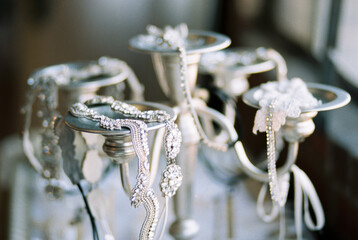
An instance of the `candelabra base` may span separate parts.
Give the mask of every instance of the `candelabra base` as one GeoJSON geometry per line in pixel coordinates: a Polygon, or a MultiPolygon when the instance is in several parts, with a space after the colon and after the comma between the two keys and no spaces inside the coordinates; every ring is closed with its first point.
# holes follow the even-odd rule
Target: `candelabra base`
{"type": "Polygon", "coordinates": [[[186,219],[182,220],[177,220],[171,224],[169,231],[172,236],[177,240],[187,240],[192,239],[198,234],[199,230],[199,226],[195,220],[191,219],[186,219]]]}

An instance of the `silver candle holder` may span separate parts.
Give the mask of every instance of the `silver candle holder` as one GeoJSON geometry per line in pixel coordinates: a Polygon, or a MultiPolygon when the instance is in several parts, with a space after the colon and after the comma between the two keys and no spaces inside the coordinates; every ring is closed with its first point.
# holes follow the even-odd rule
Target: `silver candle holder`
{"type": "MultiPolygon", "coordinates": [[[[171,46],[171,36],[165,35],[174,29],[166,28],[162,31],[151,31],[154,36],[141,35],[130,39],[130,47],[135,50],[151,54],[158,80],[164,92],[169,98],[172,105],[176,106],[179,110],[178,122],[183,133],[184,141],[183,151],[180,156],[179,161],[183,167],[187,178],[183,188],[174,200],[175,206],[176,220],[170,228],[171,235],[177,239],[193,239],[199,230],[197,223],[191,218],[192,206],[192,181],[197,151],[197,145],[199,138],[195,126],[190,115],[193,115],[193,110],[202,119],[208,118],[219,123],[227,133],[228,137],[225,142],[220,143],[234,148],[241,167],[248,175],[260,181],[266,182],[270,179],[266,171],[261,170],[252,164],[246,155],[245,150],[230,120],[220,113],[207,107],[194,98],[190,111],[184,95],[192,94],[196,83],[197,63],[200,57],[197,53],[207,52],[213,50],[210,44],[216,41],[207,41],[205,35],[210,35],[215,38],[216,34],[191,32],[182,40],[185,44],[171,46]],[[187,76],[190,93],[183,92],[182,86],[183,62],[179,61],[183,52],[180,47],[187,49],[187,76]],[[169,43],[169,46],[162,47],[162,43],[169,43]]],[[[308,84],[309,89],[316,98],[323,103],[319,107],[304,109],[298,118],[287,118],[286,124],[282,128],[284,139],[289,143],[286,163],[276,173],[279,179],[291,171],[297,172],[297,168],[294,166],[297,156],[299,143],[314,132],[315,127],[312,119],[317,115],[318,111],[330,110],[344,106],[350,101],[350,95],[340,89],[319,84],[308,84]]],[[[262,71],[271,70],[275,65],[277,68],[277,81],[287,81],[287,69],[284,59],[273,49],[256,49],[259,59],[264,61],[262,71]]],[[[253,101],[252,95],[258,88],[249,90],[244,96],[244,100],[248,105],[257,107],[257,102],[253,101]]],[[[242,77],[258,71],[250,67],[244,68],[242,77]]],[[[226,47],[230,42],[228,38],[217,45],[216,50],[226,47]]],[[[324,217],[319,216],[319,229],[324,222],[324,217]]],[[[214,66],[212,72],[218,71],[214,66]]],[[[281,207],[286,200],[285,196],[284,202],[280,202],[281,207]]],[[[216,80],[219,85],[221,80],[216,80]]],[[[226,70],[231,71],[230,66],[226,70]]],[[[205,68],[207,72],[212,71],[205,68]]],[[[324,212],[320,209],[321,215],[324,212]]]]}
{"type": "MultiPolygon", "coordinates": [[[[138,239],[145,240],[150,240],[154,239],[157,225],[159,220],[159,202],[152,188],[152,184],[156,176],[159,161],[159,154],[155,154],[156,160],[152,157],[149,162],[147,155],[149,155],[148,136],[149,131],[157,130],[161,128],[165,128],[165,148],[167,159],[167,165],[162,174],[160,185],[161,192],[167,203],[170,197],[174,196],[177,190],[180,186],[183,178],[180,167],[175,164],[175,158],[179,151],[181,140],[180,132],[174,122],[176,116],[170,108],[159,104],[144,102],[146,103],[125,103],[113,100],[113,98],[97,96],[99,97],[89,100],[86,104],[78,103],[74,104],[65,118],[66,125],[76,131],[85,132],[102,135],[105,139],[103,146],[103,150],[115,163],[119,164],[121,172],[121,179],[123,188],[130,198],[131,204],[136,207],[143,204],[147,213],[138,239]],[[136,156],[138,159],[138,167],[136,179],[136,183],[132,189],[129,180],[129,162],[136,156]]],[[[161,141],[163,136],[159,133],[154,140],[154,148],[158,147],[158,135],[161,141]]],[[[70,171],[67,175],[71,175],[70,171]]]]}
{"type": "MultiPolygon", "coordinates": [[[[170,105],[178,109],[178,115],[177,122],[184,138],[181,151],[178,157],[178,163],[182,167],[184,176],[183,185],[174,198],[174,210],[176,217],[169,230],[171,235],[177,239],[191,239],[195,237],[199,231],[199,227],[196,221],[192,217],[193,205],[192,190],[192,186],[197,155],[199,137],[181,89],[180,59],[176,49],[170,49],[163,47],[158,47],[157,42],[146,39],[146,35],[140,35],[133,38],[129,41],[130,48],[136,51],[143,52],[151,55],[155,71],[160,85],[164,93],[169,99],[170,105]]],[[[185,41],[185,46],[187,53],[187,77],[190,93],[194,90],[196,83],[199,63],[201,54],[208,52],[216,51],[227,47],[232,42],[227,36],[212,32],[204,31],[190,31],[185,41]]]]}
{"type": "MultiPolygon", "coordinates": [[[[99,123],[83,118],[79,118],[67,113],[65,117],[65,124],[75,131],[94,134],[98,134],[104,137],[105,140],[102,147],[107,156],[115,163],[119,165],[121,173],[122,185],[126,193],[130,194],[128,170],[129,168],[129,162],[132,161],[135,154],[129,129],[123,128],[120,130],[109,130],[99,126],[99,123]]],[[[163,140],[165,123],[155,122],[150,122],[146,124],[149,132],[155,131],[154,141],[153,141],[150,160],[150,176],[151,185],[154,181],[157,172],[159,161],[159,154],[161,150],[161,141],[163,140]]],[[[142,111],[155,110],[162,110],[169,114],[174,119],[177,117],[171,108],[161,104],[148,102],[127,102],[127,103],[136,107],[142,111]]],[[[104,115],[113,119],[123,119],[127,118],[125,115],[118,113],[112,111],[109,105],[103,105],[99,104],[91,107],[91,109],[102,115],[104,115]]]]}
{"type": "Polygon", "coordinates": [[[106,57],[102,57],[95,61],[87,61],[66,63],[45,67],[38,70],[33,73],[28,80],[29,90],[27,96],[27,102],[21,111],[26,114],[23,139],[23,147],[25,154],[33,168],[46,179],[50,180],[50,185],[46,188],[53,197],[57,198],[61,197],[61,190],[58,186],[64,187],[64,184],[55,184],[61,177],[61,171],[60,167],[61,157],[57,146],[58,138],[55,133],[55,125],[61,118],[63,113],[74,103],[78,101],[83,101],[96,95],[99,90],[110,87],[115,89],[114,94],[123,95],[122,88],[118,86],[126,80],[132,94],[133,99],[139,100],[143,100],[143,88],[132,71],[126,63],[118,59],[106,57]],[[34,129],[31,124],[33,115],[37,114],[41,122],[40,133],[34,134],[30,134],[30,130],[34,129]],[[32,139],[40,134],[41,141],[40,146],[34,146],[32,139]],[[40,107],[37,112],[33,113],[35,103],[39,103],[40,107]]]}
{"type": "Polygon", "coordinates": [[[200,61],[199,69],[199,73],[212,75],[214,79],[214,85],[224,91],[231,96],[238,97],[249,89],[249,85],[248,78],[253,74],[266,72],[275,69],[275,62],[270,59],[265,58],[258,53],[257,48],[229,48],[220,51],[202,54],[203,55],[200,61]]]}
{"type": "MultiPolygon", "coordinates": [[[[174,198],[174,210],[176,217],[169,230],[174,239],[193,239],[199,231],[198,223],[192,218],[193,206],[192,187],[199,141],[202,136],[193,116],[193,111],[202,119],[218,123],[227,137],[219,140],[224,147],[234,149],[241,169],[251,177],[264,183],[271,181],[268,173],[253,165],[247,156],[230,118],[206,106],[202,100],[194,98],[193,106],[188,106],[187,95],[192,95],[195,88],[201,54],[223,49],[230,44],[230,39],[224,35],[205,31],[189,31],[178,48],[171,46],[172,38],[164,32],[158,33],[163,39],[147,35],[141,35],[130,39],[130,47],[134,50],[150,54],[161,88],[170,101],[169,105],[175,109],[159,104],[144,102],[129,102],[141,111],[165,111],[173,120],[178,114],[177,121],[183,136],[182,151],[177,159],[183,170],[183,185],[174,198]],[[183,91],[183,81],[186,77],[188,84],[188,92],[183,91]]],[[[56,171],[43,165],[35,156],[33,147],[29,140],[29,129],[31,125],[32,106],[37,96],[47,112],[39,114],[43,119],[42,125],[46,129],[42,149],[51,164],[51,157],[55,156],[58,163],[56,144],[55,127],[62,115],[58,113],[57,92],[58,88],[68,92],[68,96],[62,106],[67,108],[75,102],[92,98],[101,87],[117,85],[126,79],[132,79],[130,84],[135,92],[138,88],[136,96],[140,99],[142,95],[142,88],[131,71],[120,61],[113,65],[109,64],[111,59],[101,57],[100,61],[64,64],[48,67],[35,72],[29,80],[32,90],[25,110],[27,114],[24,135],[24,146],[25,152],[34,168],[46,178],[50,179],[57,178],[56,171]]],[[[159,142],[163,139],[166,122],[145,122],[146,131],[156,132],[148,165],[144,166],[150,176],[137,176],[138,184],[131,190],[129,179],[129,163],[136,154],[131,130],[114,126],[116,121],[102,122],[106,118],[121,120],[128,119],[127,115],[113,110],[109,104],[95,103],[88,107],[97,114],[91,114],[92,120],[85,117],[78,117],[68,113],[65,117],[65,125],[78,132],[104,136],[103,150],[112,161],[119,165],[123,189],[128,194],[133,205],[137,207],[140,189],[152,187],[157,171],[161,146],[159,142]]],[[[314,132],[315,126],[312,119],[321,111],[333,110],[349,103],[350,97],[348,93],[337,88],[320,84],[308,84],[308,90],[323,104],[302,110],[298,118],[287,118],[282,128],[283,137],[288,144],[288,153],[286,161],[277,171],[277,178],[283,177],[292,171],[298,171],[296,165],[299,143],[314,132]]],[[[255,53],[258,61],[238,68],[235,63],[226,65],[222,62],[215,63],[210,67],[206,64],[202,65],[202,71],[212,74],[216,77],[215,84],[235,96],[241,95],[246,87],[231,92],[230,82],[234,76],[242,81],[246,81],[249,74],[271,70],[277,65],[277,81],[287,81],[287,69],[283,59],[278,53],[272,50],[258,49],[255,53]]],[[[139,239],[153,239],[158,216],[158,204],[151,190],[148,190],[145,201],[148,214],[139,239]]],[[[243,95],[244,102],[250,106],[260,108],[254,96],[259,88],[253,88],[243,95]]],[[[166,181],[161,186],[168,195],[174,195],[179,184],[175,183],[175,191],[168,189],[168,177],[163,174],[162,178],[166,181]]],[[[174,158],[169,160],[167,165],[174,164],[174,158]]],[[[209,137],[215,140],[215,133],[209,137]]],[[[180,173],[176,180],[182,180],[180,173]]],[[[320,217],[318,225],[323,225],[320,217]]],[[[179,28],[178,32],[185,31],[179,28]]],[[[139,137],[137,141],[144,140],[139,137]]]]}
{"type": "MultiPolygon", "coordinates": [[[[298,151],[298,145],[313,133],[315,129],[313,118],[321,111],[327,111],[340,108],[348,104],[351,98],[349,94],[345,91],[335,87],[316,83],[307,83],[307,87],[314,97],[322,102],[322,104],[313,108],[301,109],[301,115],[297,118],[286,118],[286,124],[282,126],[282,132],[284,139],[289,143],[289,148],[287,160],[283,166],[278,170],[280,176],[288,172],[289,172],[296,160],[298,151]]],[[[268,181],[267,173],[254,166],[248,159],[240,141],[236,146],[238,158],[241,162],[242,168],[248,175],[260,181],[268,181]]],[[[251,89],[243,95],[243,101],[248,105],[255,108],[259,108],[258,102],[254,97],[255,92],[258,90],[258,87],[251,89]]]]}

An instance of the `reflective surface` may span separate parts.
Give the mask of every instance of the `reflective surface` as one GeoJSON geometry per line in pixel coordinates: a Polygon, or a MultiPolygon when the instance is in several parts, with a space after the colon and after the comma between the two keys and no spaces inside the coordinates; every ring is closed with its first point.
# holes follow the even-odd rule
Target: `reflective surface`
{"type": "MultiPolygon", "coordinates": [[[[85,77],[80,79],[72,80],[66,79],[69,81],[55,81],[61,89],[65,89],[84,88],[97,88],[105,86],[113,85],[121,82],[128,77],[128,72],[119,70],[111,73],[105,73],[95,74],[89,77],[85,77]]],[[[77,62],[65,63],[46,67],[39,70],[34,73],[31,77],[42,76],[53,76],[55,79],[57,75],[69,73],[69,75],[71,71],[80,71],[84,69],[84,68],[88,68],[92,66],[98,65],[98,61],[85,61],[81,62],[77,62]]]]}
{"type": "MultiPolygon", "coordinates": [[[[322,104],[318,106],[312,108],[306,109],[301,109],[302,113],[310,112],[325,111],[336,109],[342,107],[346,105],[350,102],[351,98],[349,94],[345,91],[341,89],[335,87],[322,84],[312,83],[306,83],[309,90],[313,95],[316,98],[322,102],[322,104]]],[[[255,92],[260,88],[256,87],[251,89],[243,95],[243,100],[246,104],[255,108],[259,108],[258,101],[254,97],[255,92]]]]}
{"type": "MultiPolygon", "coordinates": [[[[189,34],[185,43],[185,47],[188,54],[209,52],[216,51],[226,47],[230,45],[231,41],[227,36],[218,33],[206,31],[192,30],[189,33],[189,34]]],[[[177,50],[175,49],[162,48],[158,46],[158,43],[154,42],[149,42],[144,40],[144,35],[140,35],[130,38],[129,45],[131,49],[139,51],[149,53],[153,53],[155,52],[163,54],[178,54],[177,50]]]]}
{"type": "Polygon", "coordinates": [[[255,48],[229,48],[220,51],[208,53],[203,54],[200,63],[199,71],[202,73],[207,73],[216,74],[223,71],[237,72],[241,74],[250,74],[263,72],[271,70],[275,67],[274,61],[260,59],[257,55],[255,48]]]}
{"type": "MultiPolygon", "coordinates": [[[[65,117],[65,122],[68,126],[77,131],[93,133],[100,134],[108,136],[113,135],[126,135],[130,134],[130,130],[126,128],[119,130],[108,130],[100,127],[98,122],[93,121],[85,118],[81,118],[75,117],[68,112],[65,117]]],[[[126,102],[133,105],[142,111],[147,110],[163,110],[170,114],[172,118],[175,118],[175,114],[171,108],[161,104],[146,102],[144,103],[126,102]]],[[[96,105],[88,107],[96,111],[100,114],[107,116],[114,119],[121,119],[126,118],[122,114],[118,113],[112,111],[110,105],[96,105]]],[[[160,123],[152,122],[147,124],[149,131],[164,127],[165,123],[160,123]]]]}

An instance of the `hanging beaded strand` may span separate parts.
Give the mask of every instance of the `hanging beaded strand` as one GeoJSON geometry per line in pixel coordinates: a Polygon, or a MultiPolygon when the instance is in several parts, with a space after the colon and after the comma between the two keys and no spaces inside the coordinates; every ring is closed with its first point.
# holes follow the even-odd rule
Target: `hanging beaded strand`
{"type": "Polygon", "coordinates": [[[58,142],[58,138],[54,132],[55,123],[60,115],[57,111],[57,86],[54,78],[50,76],[34,76],[27,81],[30,88],[26,95],[27,95],[27,104],[22,108],[21,112],[25,114],[25,121],[23,141],[23,147],[25,155],[28,157],[29,161],[38,173],[40,173],[44,179],[48,180],[45,190],[48,198],[55,199],[60,199],[63,195],[63,190],[59,183],[60,175],[60,160],[58,142]],[[30,136],[30,130],[32,117],[33,107],[36,101],[38,100],[39,109],[36,113],[36,115],[41,121],[42,130],[40,134],[41,138],[41,150],[39,156],[35,155],[34,148],[30,136]]]}
{"type": "Polygon", "coordinates": [[[162,110],[158,110],[140,111],[135,107],[125,103],[118,101],[114,101],[111,105],[112,110],[120,113],[128,117],[131,117],[143,120],[149,122],[155,121],[156,122],[164,122],[166,131],[165,132],[164,143],[165,153],[167,161],[166,167],[162,173],[162,177],[159,184],[160,185],[160,189],[164,197],[170,197],[174,196],[179,187],[181,186],[183,177],[180,166],[176,164],[175,158],[179,153],[182,139],[180,131],[178,127],[171,118],[169,114],[162,110]]]}
{"type": "Polygon", "coordinates": [[[80,103],[75,103],[70,110],[71,114],[77,117],[84,117],[90,120],[99,122],[99,127],[110,130],[119,130],[123,127],[129,128],[134,149],[138,158],[138,172],[136,178],[136,183],[131,192],[130,200],[132,205],[137,208],[143,203],[146,210],[146,217],[142,226],[140,234],[140,240],[153,240],[159,216],[159,202],[154,193],[154,191],[149,185],[150,180],[149,167],[149,162],[147,157],[149,154],[147,126],[143,121],[132,119],[113,119],[98,113],[84,104],[80,103]]]}
{"type": "Polygon", "coordinates": [[[205,144],[209,147],[220,151],[226,152],[228,148],[228,144],[222,144],[211,141],[206,135],[204,131],[201,126],[198,116],[194,108],[192,101],[191,94],[187,78],[187,72],[186,51],[184,45],[180,45],[176,48],[179,53],[180,78],[180,86],[181,86],[185,101],[189,107],[189,110],[193,119],[194,124],[200,137],[204,144],[205,144]]]}
{"type": "Polygon", "coordinates": [[[151,25],[147,26],[147,31],[148,33],[147,38],[142,38],[144,42],[148,41],[152,44],[155,44],[157,47],[166,49],[175,50],[178,52],[179,59],[180,75],[180,86],[185,100],[189,108],[190,113],[193,119],[194,125],[197,131],[202,142],[211,148],[225,152],[228,148],[228,144],[221,143],[217,143],[209,139],[202,128],[197,114],[194,108],[192,101],[191,94],[187,78],[187,69],[185,41],[188,35],[188,28],[186,24],[181,24],[174,28],[166,26],[163,30],[155,26],[151,25]]]}
{"type": "Polygon", "coordinates": [[[267,157],[267,161],[269,181],[269,185],[271,198],[274,202],[278,203],[281,208],[285,203],[285,198],[282,193],[279,184],[279,180],[277,175],[276,164],[276,160],[275,137],[275,133],[273,129],[273,117],[275,105],[272,102],[268,107],[266,119],[266,123],[267,157]]]}
{"type": "MultiPolygon", "coordinates": [[[[114,99],[112,97],[102,96],[97,96],[84,103],[88,105],[95,104],[109,104],[114,112],[120,113],[125,116],[130,118],[142,120],[146,122],[156,122],[165,123],[165,127],[164,146],[167,163],[166,167],[163,171],[161,180],[159,184],[162,193],[164,197],[173,197],[182,183],[183,178],[180,166],[176,164],[175,158],[179,153],[182,140],[181,133],[177,125],[168,113],[162,110],[153,110],[141,111],[134,106],[114,99]]],[[[111,119],[107,119],[106,124],[107,129],[112,129],[117,124],[111,123],[111,119]]]]}
{"type": "Polygon", "coordinates": [[[83,66],[81,64],[73,68],[67,64],[62,64],[44,68],[36,72],[28,79],[27,83],[30,88],[27,93],[27,100],[26,105],[20,110],[25,115],[24,138],[24,152],[35,169],[38,172],[46,179],[50,180],[54,183],[59,179],[60,171],[60,162],[61,160],[57,141],[58,137],[54,133],[54,127],[56,120],[62,115],[57,111],[58,105],[58,88],[61,86],[71,86],[71,84],[98,76],[115,76],[126,73],[131,80],[131,84],[142,90],[142,86],[138,82],[133,72],[126,63],[118,59],[107,57],[101,57],[96,61],[92,61],[83,66]],[[34,147],[30,139],[30,134],[33,106],[38,99],[39,110],[35,114],[41,121],[43,131],[41,134],[41,149],[40,156],[35,155],[34,151],[34,147]]]}
{"type": "Polygon", "coordinates": [[[155,233],[159,218],[159,203],[157,198],[154,193],[153,189],[148,186],[149,180],[149,163],[147,157],[149,153],[147,138],[147,131],[145,122],[164,122],[166,130],[164,140],[165,153],[167,160],[167,165],[162,173],[162,177],[159,184],[163,197],[167,199],[175,195],[182,182],[183,177],[181,172],[181,168],[176,163],[175,159],[180,150],[181,140],[181,134],[178,127],[174,122],[170,115],[164,111],[160,110],[155,110],[141,111],[134,106],[126,103],[114,100],[112,97],[102,96],[97,96],[87,101],[85,104],[80,103],[74,104],[71,109],[71,112],[74,116],[87,118],[93,121],[98,121],[100,126],[105,129],[112,130],[118,130],[122,127],[126,127],[130,129],[131,134],[135,151],[140,161],[136,186],[132,189],[131,202],[136,208],[143,202],[146,210],[146,219],[142,226],[140,236],[140,240],[150,240],[154,239],[155,233]],[[125,116],[134,119],[113,119],[99,114],[86,106],[93,104],[109,104],[114,112],[120,113],[125,116]]]}

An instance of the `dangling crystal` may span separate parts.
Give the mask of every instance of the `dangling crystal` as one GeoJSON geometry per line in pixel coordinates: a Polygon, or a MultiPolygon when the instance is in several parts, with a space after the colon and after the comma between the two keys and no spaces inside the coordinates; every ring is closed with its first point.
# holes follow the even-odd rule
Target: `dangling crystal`
{"type": "Polygon", "coordinates": [[[181,169],[178,165],[172,164],[167,166],[163,172],[161,181],[160,182],[160,188],[163,195],[163,196],[170,197],[174,196],[177,190],[180,186],[182,182],[182,176],[181,169]]]}
{"type": "Polygon", "coordinates": [[[38,96],[39,100],[43,102],[45,101],[46,97],[47,96],[43,93],[40,93],[38,96]]]}
{"type": "Polygon", "coordinates": [[[45,120],[42,122],[42,126],[46,128],[46,126],[47,128],[49,124],[47,120],[45,120]]]}
{"type": "Polygon", "coordinates": [[[49,146],[45,146],[43,147],[43,151],[45,154],[49,154],[50,152],[50,147],[49,146]]]}
{"type": "Polygon", "coordinates": [[[42,118],[44,115],[43,111],[40,110],[36,112],[38,113],[36,114],[38,118],[42,118]]]}
{"type": "Polygon", "coordinates": [[[32,86],[35,82],[36,81],[32,78],[30,78],[27,80],[27,84],[30,86],[32,86]]]}

